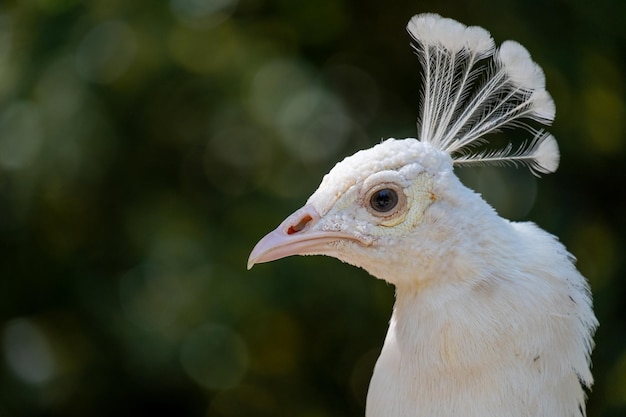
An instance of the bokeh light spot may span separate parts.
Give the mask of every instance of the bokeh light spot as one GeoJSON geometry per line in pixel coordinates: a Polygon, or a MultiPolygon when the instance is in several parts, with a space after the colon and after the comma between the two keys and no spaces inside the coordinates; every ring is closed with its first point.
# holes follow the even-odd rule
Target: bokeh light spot
{"type": "Polygon", "coordinates": [[[42,384],[47,382],[55,376],[56,372],[56,367],[54,355],[49,342],[47,338],[40,328],[27,319],[14,319],[5,326],[3,334],[3,342],[6,361],[9,366],[18,377],[27,383],[34,384],[42,384]]]}
{"type": "Polygon", "coordinates": [[[593,147],[599,152],[608,154],[617,152],[624,148],[625,145],[624,136],[626,132],[626,110],[624,102],[620,92],[611,87],[598,85],[587,87],[583,92],[583,97],[582,102],[586,117],[584,121],[586,133],[591,140],[593,147]]]}
{"type": "Polygon", "coordinates": [[[185,24],[194,28],[206,28],[218,24],[229,17],[234,10],[237,4],[237,0],[171,0],[171,8],[175,15],[185,24]]]}
{"type": "Polygon", "coordinates": [[[320,88],[314,87],[297,93],[290,97],[282,106],[277,121],[281,134],[281,138],[287,147],[304,161],[309,162],[323,161],[335,155],[337,151],[347,140],[351,122],[339,100],[332,94],[320,88]]]}
{"type": "Polygon", "coordinates": [[[121,304],[127,318],[138,327],[148,331],[156,332],[166,339],[177,339],[183,336],[187,329],[194,324],[203,313],[202,305],[205,301],[211,285],[211,271],[208,265],[199,264],[195,266],[170,264],[168,265],[146,262],[127,272],[120,281],[119,291],[121,304]]]}
{"type": "Polygon", "coordinates": [[[249,103],[252,113],[262,122],[273,125],[281,110],[284,105],[293,95],[310,88],[313,81],[308,68],[298,61],[285,58],[281,59],[275,59],[267,62],[258,69],[254,77],[250,86],[250,99],[249,103]]]}
{"type": "Polygon", "coordinates": [[[260,68],[253,80],[250,91],[252,111],[261,121],[278,127],[279,137],[291,152],[305,162],[319,162],[334,156],[346,141],[351,130],[351,120],[340,100],[332,93],[324,89],[322,85],[311,77],[308,70],[298,62],[284,59],[270,61],[260,68]]]}
{"type": "Polygon", "coordinates": [[[42,140],[42,130],[40,113],[37,107],[32,103],[24,101],[16,101],[0,115],[0,165],[8,169],[18,169],[30,165],[37,154],[42,140]]]}
{"type": "Polygon", "coordinates": [[[217,132],[208,142],[204,161],[205,173],[213,185],[227,195],[241,195],[246,191],[248,184],[260,182],[265,176],[265,171],[270,164],[272,152],[269,144],[258,131],[250,127],[240,126],[225,128],[217,132]]]}
{"type": "Polygon", "coordinates": [[[180,352],[180,360],[184,370],[194,381],[208,389],[223,389],[232,387],[238,384],[244,375],[247,367],[248,357],[246,345],[243,339],[231,329],[223,325],[215,324],[207,324],[190,333],[183,341],[180,352]]]}
{"type": "Polygon", "coordinates": [[[215,76],[222,77],[238,68],[245,69],[252,54],[248,40],[243,37],[240,28],[229,21],[216,26],[209,25],[198,28],[192,28],[186,25],[179,25],[172,30],[168,40],[169,53],[174,60],[190,71],[202,74],[209,74],[215,76]]]}
{"type": "Polygon", "coordinates": [[[99,24],[89,31],[83,39],[76,52],[76,67],[81,76],[90,81],[104,84],[113,82],[126,71],[131,64],[135,56],[137,44],[133,31],[129,25],[119,20],[111,20],[99,24]]]}
{"type": "Polygon", "coordinates": [[[537,195],[537,184],[536,177],[532,176],[526,169],[517,169],[510,167],[473,167],[469,168],[460,168],[456,170],[457,174],[468,187],[481,194],[484,199],[503,217],[511,219],[522,219],[526,217],[533,206],[537,195]]]}

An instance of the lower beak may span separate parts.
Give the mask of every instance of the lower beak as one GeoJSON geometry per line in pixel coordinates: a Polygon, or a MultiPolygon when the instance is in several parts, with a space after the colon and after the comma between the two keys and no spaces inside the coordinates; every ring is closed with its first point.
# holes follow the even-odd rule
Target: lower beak
{"type": "Polygon", "coordinates": [[[322,218],[312,205],[305,205],[287,218],[274,230],[261,239],[254,247],[249,257],[247,266],[250,270],[255,264],[267,262],[294,255],[332,255],[337,245],[332,244],[344,240],[361,241],[358,237],[343,232],[329,231],[322,231],[315,227],[322,218]]]}

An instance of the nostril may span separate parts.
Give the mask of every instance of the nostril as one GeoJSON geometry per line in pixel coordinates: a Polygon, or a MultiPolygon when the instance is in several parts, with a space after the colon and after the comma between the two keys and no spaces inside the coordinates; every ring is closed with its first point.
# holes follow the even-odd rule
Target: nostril
{"type": "Polygon", "coordinates": [[[287,234],[290,235],[299,232],[305,228],[308,223],[312,220],[311,216],[307,214],[296,224],[291,226],[287,229],[287,234]]]}

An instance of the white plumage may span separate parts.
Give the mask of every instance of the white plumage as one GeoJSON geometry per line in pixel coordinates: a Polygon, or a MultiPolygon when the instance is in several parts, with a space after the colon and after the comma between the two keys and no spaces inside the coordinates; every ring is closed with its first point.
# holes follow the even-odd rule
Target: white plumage
{"type": "Polygon", "coordinates": [[[588,285],[573,264],[573,258],[558,240],[531,223],[514,223],[502,218],[474,192],[462,185],[452,170],[454,165],[511,163],[525,165],[535,174],[554,172],[558,165],[559,153],[555,138],[536,126],[552,122],[556,108],[545,88],[544,73],[520,44],[507,40],[498,49],[487,31],[432,14],[417,15],[407,25],[425,74],[418,139],[389,140],[340,161],[327,175],[305,205],[259,242],[250,255],[249,266],[291,255],[325,254],[362,268],[396,286],[396,300],[387,336],[373,374],[365,409],[367,417],[568,417],[584,415],[585,387],[591,387],[590,356],[597,321],[593,313],[588,285]],[[487,143],[484,135],[508,127],[523,127],[533,136],[528,143],[493,151],[473,152],[475,146],[487,143]]]}

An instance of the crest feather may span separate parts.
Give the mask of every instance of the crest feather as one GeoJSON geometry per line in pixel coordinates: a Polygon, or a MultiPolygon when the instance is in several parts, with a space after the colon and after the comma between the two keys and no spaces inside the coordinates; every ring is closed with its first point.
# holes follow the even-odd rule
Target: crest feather
{"type": "Polygon", "coordinates": [[[558,146],[554,137],[530,125],[531,122],[547,125],[551,124],[555,116],[555,105],[550,95],[545,89],[545,75],[540,66],[533,61],[526,48],[514,41],[505,41],[497,49],[489,32],[479,27],[468,27],[454,20],[430,13],[414,16],[409,22],[407,29],[415,42],[413,46],[423,68],[422,105],[418,125],[421,141],[426,142],[452,155],[455,164],[524,164],[535,174],[552,172],[557,169],[559,158],[558,146]],[[510,144],[504,150],[471,154],[471,150],[477,145],[486,143],[485,135],[508,127],[522,127],[533,134],[534,138],[527,146],[523,144],[515,152],[510,144]]]}
{"type": "Polygon", "coordinates": [[[511,143],[501,150],[480,152],[481,153],[462,155],[454,160],[455,165],[520,165],[527,166],[534,175],[546,174],[554,172],[558,167],[560,156],[558,146],[554,137],[550,134],[545,132],[539,131],[531,142],[527,146],[524,142],[515,152],[511,143]]]}

